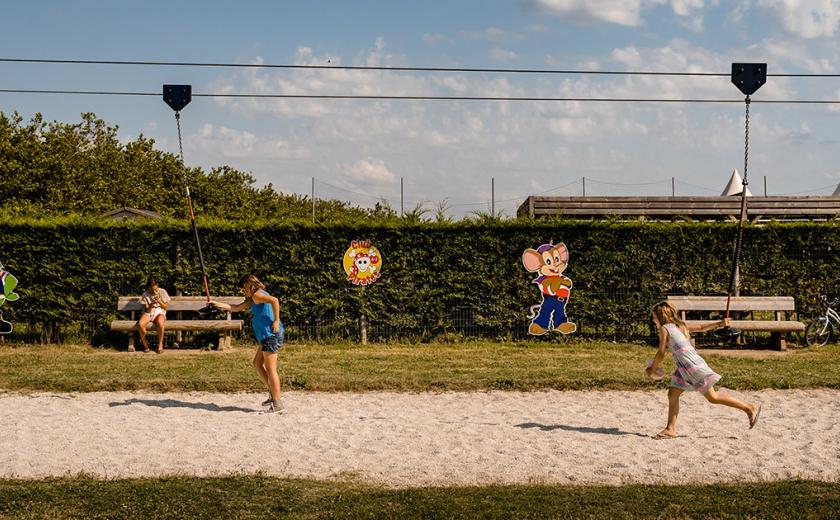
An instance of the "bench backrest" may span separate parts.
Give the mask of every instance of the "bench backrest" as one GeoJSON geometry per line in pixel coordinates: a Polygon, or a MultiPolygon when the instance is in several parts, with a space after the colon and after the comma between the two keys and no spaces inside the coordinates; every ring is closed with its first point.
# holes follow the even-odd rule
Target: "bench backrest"
{"type": "MultiPolygon", "coordinates": [[[[732,296],[730,309],[736,311],[795,311],[795,302],[793,297],[783,296],[764,297],[760,296],[744,296],[736,297],[732,296]]],[[[680,312],[691,311],[726,311],[727,296],[668,296],[667,300],[675,305],[680,312]]]]}
{"type": "MultiPolygon", "coordinates": [[[[168,311],[197,311],[206,306],[206,297],[202,296],[171,296],[171,300],[168,307],[168,311]]],[[[121,312],[131,312],[144,311],[145,307],[140,301],[140,296],[120,296],[117,305],[117,310],[121,312]]],[[[217,296],[212,299],[221,303],[236,304],[240,303],[244,300],[244,296],[217,296]]]]}

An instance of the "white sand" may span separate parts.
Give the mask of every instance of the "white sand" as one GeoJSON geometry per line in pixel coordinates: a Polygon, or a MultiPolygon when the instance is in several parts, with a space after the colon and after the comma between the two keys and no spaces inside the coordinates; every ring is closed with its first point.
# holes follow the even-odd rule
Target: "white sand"
{"type": "Polygon", "coordinates": [[[657,442],[648,436],[662,428],[666,413],[665,392],[514,392],[418,394],[376,393],[288,393],[284,416],[255,413],[264,394],[205,394],[92,393],[75,395],[0,393],[0,478],[37,478],[84,473],[106,478],[173,475],[265,474],[286,477],[355,479],[388,486],[467,485],[494,483],[678,483],[769,480],[801,478],[840,482],[840,390],[733,392],[737,396],[765,404],[757,428],[748,431],[746,415],[739,411],[709,404],[698,394],[684,395],[679,425],[681,438],[657,442]]]}

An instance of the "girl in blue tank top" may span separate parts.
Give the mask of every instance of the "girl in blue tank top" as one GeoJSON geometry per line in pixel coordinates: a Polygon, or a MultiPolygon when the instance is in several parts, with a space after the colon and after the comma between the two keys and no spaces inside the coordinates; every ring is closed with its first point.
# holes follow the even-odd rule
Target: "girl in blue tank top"
{"type": "Polygon", "coordinates": [[[267,292],[264,285],[256,276],[249,274],[241,278],[240,283],[245,300],[239,304],[231,305],[211,300],[210,304],[220,309],[232,312],[240,312],[250,307],[252,314],[252,328],[256,339],[259,345],[252,362],[260,378],[268,387],[270,393],[269,399],[262,404],[268,406],[268,413],[282,413],[284,407],[281,400],[280,380],[277,371],[277,353],[284,343],[284,328],[279,319],[279,300],[267,292]]]}

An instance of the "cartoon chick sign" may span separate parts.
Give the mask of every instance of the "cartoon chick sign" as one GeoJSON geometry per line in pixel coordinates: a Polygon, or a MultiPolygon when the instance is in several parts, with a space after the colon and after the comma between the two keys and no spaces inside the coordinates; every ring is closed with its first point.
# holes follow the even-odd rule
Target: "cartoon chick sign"
{"type": "Polygon", "coordinates": [[[345,253],[343,259],[343,266],[347,276],[347,280],[358,286],[359,285],[365,286],[371,284],[380,278],[381,274],[382,261],[382,257],[380,253],[376,248],[372,246],[370,240],[352,241],[350,246],[345,253]]]}
{"type": "MultiPolygon", "coordinates": [[[[4,270],[3,266],[0,262],[0,307],[7,302],[12,302],[18,300],[19,296],[14,291],[17,285],[18,281],[12,274],[4,270]]],[[[0,334],[10,334],[13,329],[12,324],[2,319],[2,312],[0,309],[0,334]]]]}

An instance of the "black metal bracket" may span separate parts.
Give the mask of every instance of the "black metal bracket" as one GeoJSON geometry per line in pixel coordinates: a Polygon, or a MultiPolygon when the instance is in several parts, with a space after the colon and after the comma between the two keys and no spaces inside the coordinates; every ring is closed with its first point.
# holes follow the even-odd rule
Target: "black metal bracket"
{"type": "Polygon", "coordinates": [[[767,63],[732,63],[731,78],[732,83],[744,94],[748,96],[754,93],[766,82],[767,63]]]}
{"type": "Polygon", "coordinates": [[[191,85],[169,85],[165,84],[163,87],[163,99],[167,105],[171,107],[177,113],[191,102],[191,85]]]}

